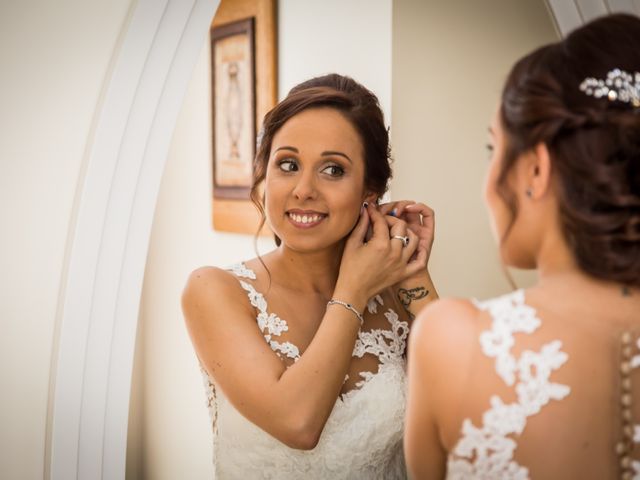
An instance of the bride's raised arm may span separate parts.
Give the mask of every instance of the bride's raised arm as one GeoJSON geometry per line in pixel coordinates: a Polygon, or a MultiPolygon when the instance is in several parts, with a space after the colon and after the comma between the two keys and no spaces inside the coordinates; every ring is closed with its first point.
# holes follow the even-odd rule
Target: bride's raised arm
{"type": "MultiPolygon", "coordinates": [[[[238,411],[253,423],[287,445],[297,449],[314,449],[345,380],[361,321],[354,312],[340,304],[329,306],[313,339],[298,361],[287,367],[265,341],[255,319],[255,312],[247,300],[246,293],[233,275],[217,268],[207,267],[192,272],[184,291],[182,302],[186,323],[200,362],[238,411]]],[[[383,289],[425,268],[425,261],[409,261],[418,246],[417,236],[405,247],[392,236],[407,234],[401,222],[389,229],[383,217],[372,204],[364,209],[359,221],[346,243],[333,298],[351,305],[358,312],[362,312],[368,300],[383,289]],[[373,228],[373,237],[365,244],[364,239],[370,218],[373,228]]]]}

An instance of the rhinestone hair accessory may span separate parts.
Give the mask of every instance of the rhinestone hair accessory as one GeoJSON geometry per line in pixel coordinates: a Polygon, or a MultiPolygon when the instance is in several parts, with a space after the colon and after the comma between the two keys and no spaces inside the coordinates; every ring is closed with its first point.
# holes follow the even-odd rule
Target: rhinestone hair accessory
{"type": "Polygon", "coordinates": [[[616,68],[608,72],[606,79],[598,79],[591,77],[584,79],[579,88],[587,95],[597,98],[605,97],[610,101],[618,101],[626,103],[631,103],[634,108],[640,107],[640,72],[636,72],[632,74],[616,68]]]}

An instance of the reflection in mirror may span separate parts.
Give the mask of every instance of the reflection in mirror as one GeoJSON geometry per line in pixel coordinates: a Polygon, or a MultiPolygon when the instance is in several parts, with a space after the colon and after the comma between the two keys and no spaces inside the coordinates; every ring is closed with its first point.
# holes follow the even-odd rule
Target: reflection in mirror
{"type": "MultiPolygon", "coordinates": [[[[380,1],[363,8],[355,2],[305,2],[282,0],[278,3],[278,93],[281,100],[296,83],[331,71],[351,76],[377,94],[390,134],[394,163],[389,195],[392,200],[411,199],[434,208],[437,218],[436,237],[428,267],[440,294],[486,296],[508,289],[497,258],[480,193],[485,167],[486,126],[497,101],[502,80],[513,60],[532,47],[557,39],[553,24],[543,1],[515,5],[506,0],[462,8],[433,1],[380,1]]],[[[255,257],[253,236],[210,231],[211,130],[209,46],[204,45],[178,120],[156,210],[142,298],[131,407],[127,478],[211,478],[213,433],[204,398],[198,362],[180,310],[180,296],[190,272],[202,265],[224,267],[255,257]]],[[[308,378],[295,379],[296,371],[305,372],[304,357],[294,363],[295,349],[301,354],[308,353],[315,330],[325,336],[326,348],[349,349],[340,342],[356,342],[358,319],[353,311],[339,302],[327,307],[334,286],[321,274],[307,275],[293,287],[285,282],[297,278],[278,264],[272,239],[260,238],[257,246],[273,276],[271,286],[261,262],[251,261],[246,265],[257,277],[241,279],[266,297],[268,311],[287,321],[291,329],[269,340],[280,342],[282,361],[268,349],[260,330],[237,346],[229,339],[239,363],[246,362],[244,375],[249,391],[259,370],[251,364],[272,369],[270,375],[287,365],[280,378],[302,386],[308,378]],[[246,343],[257,347],[246,354],[246,343]]],[[[410,322],[411,307],[435,297],[435,288],[424,281],[384,295],[368,306],[361,293],[347,290],[362,283],[363,274],[336,289],[335,299],[349,303],[377,327],[392,331],[400,345],[410,322]]],[[[223,386],[225,400],[240,413],[218,421],[264,429],[274,438],[301,451],[300,457],[313,455],[305,450],[319,442],[317,425],[308,425],[307,418],[330,418],[330,408],[315,395],[315,404],[302,395],[296,402],[323,414],[284,420],[281,427],[263,424],[239,403],[242,396],[223,386]]],[[[346,153],[352,163],[338,154],[326,159],[328,165],[311,165],[301,145],[279,151],[279,169],[272,172],[288,179],[297,172],[317,171],[317,182],[330,182],[319,175],[333,175],[359,164],[357,148],[350,155],[349,123],[339,130],[345,143],[331,149],[346,153]]],[[[381,388],[374,382],[395,376],[397,358],[386,363],[367,351],[356,358],[347,382],[324,388],[347,399],[361,388],[381,388]],[[360,372],[383,373],[370,378],[360,372]]],[[[323,217],[329,210],[303,181],[295,196],[317,202],[311,207],[296,204],[291,215],[271,218],[272,222],[282,221],[284,243],[292,242],[288,228],[318,228],[341,215],[323,217]]],[[[245,304],[245,311],[251,312],[245,290],[234,277],[218,272],[223,283],[203,297],[217,306],[245,304]]],[[[227,316],[224,333],[248,327],[246,318],[227,316]]],[[[308,122],[337,128],[341,119],[325,120],[309,117],[308,122]]],[[[402,417],[403,399],[389,398],[395,415],[402,417]]],[[[195,342],[202,364],[209,370],[206,347],[195,342]]],[[[272,395],[287,399],[291,392],[274,385],[272,395]]],[[[308,385],[311,390],[331,380],[325,375],[308,385]]],[[[403,250],[399,238],[389,242],[391,248],[403,250]]],[[[224,373],[234,356],[228,356],[220,367],[224,373]]],[[[409,236],[405,230],[394,230],[392,236],[409,236]]],[[[347,229],[331,228],[327,235],[347,229]]],[[[310,247],[300,243],[295,251],[310,247]]],[[[336,268],[337,259],[325,267],[336,268]]],[[[209,371],[212,377],[226,374],[209,371]]]]}

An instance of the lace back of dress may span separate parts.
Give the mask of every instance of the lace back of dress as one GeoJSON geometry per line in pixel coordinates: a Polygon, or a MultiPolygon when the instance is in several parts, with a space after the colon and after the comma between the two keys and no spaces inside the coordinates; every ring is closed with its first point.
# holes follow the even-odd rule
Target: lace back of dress
{"type": "Polygon", "coordinates": [[[466,389],[469,394],[451,415],[454,442],[449,460],[449,478],[553,479],[576,478],[587,480],[614,479],[640,479],[640,358],[640,323],[620,313],[609,314],[600,310],[591,313],[588,308],[559,313],[556,305],[536,305],[535,309],[527,304],[521,292],[477,304],[488,314],[478,326],[478,354],[474,358],[476,370],[470,377],[466,389]]]}

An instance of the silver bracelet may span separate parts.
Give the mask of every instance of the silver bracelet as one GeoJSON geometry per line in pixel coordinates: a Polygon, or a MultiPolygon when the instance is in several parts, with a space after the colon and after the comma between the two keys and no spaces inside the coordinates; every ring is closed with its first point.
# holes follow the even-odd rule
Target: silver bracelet
{"type": "Polygon", "coordinates": [[[340,300],[332,299],[328,301],[327,306],[335,304],[341,305],[351,311],[356,315],[360,322],[361,327],[362,326],[364,321],[363,315],[359,312],[357,310],[354,306],[348,303],[342,301],[340,300]]]}

